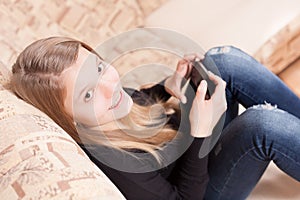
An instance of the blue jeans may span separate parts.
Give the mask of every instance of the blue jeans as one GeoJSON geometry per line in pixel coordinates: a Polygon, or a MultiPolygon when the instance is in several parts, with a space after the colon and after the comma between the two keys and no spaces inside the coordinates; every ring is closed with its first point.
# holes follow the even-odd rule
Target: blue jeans
{"type": "Polygon", "coordinates": [[[226,120],[225,127],[219,140],[209,155],[209,167],[210,181],[206,193],[205,199],[228,199],[232,200],[237,199],[244,199],[248,196],[259,180],[270,162],[271,160],[283,171],[300,182],[300,99],[276,76],[254,59],[242,51],[234,47],[229,46],[214,48],[208,51],[203,62],[206,63],[208,58],[213,60],[217,67],[222,77],[227,83],[226,91],[228,108],[226,115],[226,120]],[[238,105],[240,102],[247,110],[242,114],[238,116],[238,105]],[[277,105],[277,108],[272,106],[269,105],[277,105]]]}

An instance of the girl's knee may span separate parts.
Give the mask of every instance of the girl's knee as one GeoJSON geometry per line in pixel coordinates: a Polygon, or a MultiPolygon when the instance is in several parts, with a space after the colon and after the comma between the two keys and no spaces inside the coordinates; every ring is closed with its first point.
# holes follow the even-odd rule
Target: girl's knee
{"type": "MultiPolygon", "coordinates": [[[[231,76],[235,74],[239,74],[240,73],[244,75],[245,71],[250,71],[246,68],[249,68],[253,63],[254,59],[243,51],[233,46],[223,46],[221,47],[215,47],[211,49],[205,54],[205,58],[202,62],[209,68],[217,68],[220,73],[221,73],[222,77],[226,78],[227,76],[231,76]]],[[[210,70],[213,71],[214,73],[214,70],[210,70]]]]}
{"type": "Polygon", "coordinates": [[[284,111],[270,105],[258,105],[247,109],[246,111],[232,121],[224,130],[224,134],[220,142],[221,146],[227,147],[230,149],[235,146],[239,146],[246,152],[250,150],[253,150],[260,155],[264,155],[261,159],[270,158],[271,155],[269,151],[272,147],[281,148],[287,145],[291,144],[296,146],[300,144],[300,119],[284,111]]]}
{"type": "Polygon", "coordinates": [[[298,138],[300,135],[300,119],[289,113],[267,103],[253,106],[249,108],[242,114],[244,123],[251,128],[255,130],[251,131],[255,134],[261,135],[261,134],[265,136],[269,135],[269,137],[277,137],[285,135],[293,135],[298,134],[298,138]]]}

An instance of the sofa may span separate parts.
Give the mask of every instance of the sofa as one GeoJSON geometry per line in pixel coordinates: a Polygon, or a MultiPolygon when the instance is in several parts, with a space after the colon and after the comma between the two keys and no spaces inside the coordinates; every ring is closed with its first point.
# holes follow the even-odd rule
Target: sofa
{"type": "MultiPolygon", "coordinates": [[[[211,5],[212,1],[197,1],[163,0],[145,1],[141,0],[89,1],[76,1],[68,0],[42,1],[26,0],[22,1],[5,1],[0,4],[1,26],[0,44],[2,49],[0,61],[0,199],[125,199],[113,183],[90,160],[69,135],[43,113],[18,98],[9,91],[10,67],[21,50],[31,42],[39,38],[54,35],[63,35],[78,38],[90,44],[97,45],[110,37],[123,31],[142,26],[158,26],[177,30],[193,37],[193,26],[185,27],[177,23],[176,13],[183,4],[195,8],[200,2],[203,7],[211,5]],[[166,14],[170,14],[171,18],[167,18],[166,14]]],[[[274,73],[278,74],[291,64],[290,57],[299,57],[299,51],[295,52],[288,56],[280,58],[278,51],[282,46],[282,38],[275,40],[273,36],[285,27],[289,30],[298,30],[298,25],[286,26],[296,15],[291,15],[298,12],[295,5],[288,19],[270,32],[253,47],[251,42],[242,43],[242,38],[234,45],[235,38],[226,37],[223,42],[241,47],[257,58],[273,71],[272,67],[277,59],[289,62],[274,67],[274,73]]],[[[300,184],[278,171],[272,164],[248,199],[300,199],[300,184]]],[[[118,62],[123,67],[118,69],[121,75],[129,71],[138,63],[165,63],[174,67],[174,59],[169,59],[161,52],[146,52],[138,52],[128,60],[128,57],[118,62]]],[[[210,33],[194,39],[199,42],[203,41],[207,42],[202,46],[206,49],[212,46],[221,45],[210,33]]],[[[139,81],[141,74],[137,74],[134,79],[126,80],[128,86],[142,85],[139,81]]],[[[243,1],[233,0],[227,0],[227,9],[233,8],[243,1]]],[[[288,44],[293,44],[293,48],[297,49],[298,35],[291,35],[292,42],[284,41],[288,44]]],[[[144,85],[148,81],[158,80],[162,77],[143,76],[144,85]]],[[[182,16],[188,16],[190,10],[181,11],[182,16]]]]}

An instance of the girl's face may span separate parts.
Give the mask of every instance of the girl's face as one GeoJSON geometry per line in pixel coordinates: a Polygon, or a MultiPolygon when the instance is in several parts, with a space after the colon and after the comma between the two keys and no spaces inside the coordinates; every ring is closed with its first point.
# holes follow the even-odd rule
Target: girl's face
{"type": "Polygon", "coordinates": [[[130,111],[133,103],[131,97],[123,90],[118,73],[115,68],[105,63],[96,55],[81,47],[79,47],[78,57],[75,63],[63,71],[62,76],[64,85],[66,90],[66,94],[64,104],[67,113],[73,116],[74,120],[87,126],[96,126],[103,125],[121,118],[127,115],[130,111]]]}

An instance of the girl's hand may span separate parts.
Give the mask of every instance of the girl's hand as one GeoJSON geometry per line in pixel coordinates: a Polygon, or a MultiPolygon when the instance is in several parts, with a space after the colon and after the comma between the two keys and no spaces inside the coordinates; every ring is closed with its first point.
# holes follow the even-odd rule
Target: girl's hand
{"type": "Polygon", "coordinates": [[[189,55],[185,55],[183,59],[178,62],[176,70],[173,75],[166,79],[165,84],[165,89],[168,93],[177,98],[183,103],[186,103],[187,100],[185,94],[184,96],[184,91],[182,91],[181,85],[182,81],[185,81],[190,77],[192,68],[192,61],[196,59],[194,58],[199,58],[201,61],[204,57],[203,55],[195,54],[191,54],[189,55]]]}
{"type": "Polygon", "coordinates": [[[215,90],[210,99],[206,100],[205,99],[207,88],[207,82],[204,80],[201,81],[197,89],[195,98],[192,105],[189,117],[191,126],[191,135],[194,137],[206,137],[212,134],[213,129],[222,115],[227,109],[227,105],[225,92],[226,82],[222,80],[219,76],[215,75],[211,72],[209,72],[209,77],[216,85],[215,90]]]}

